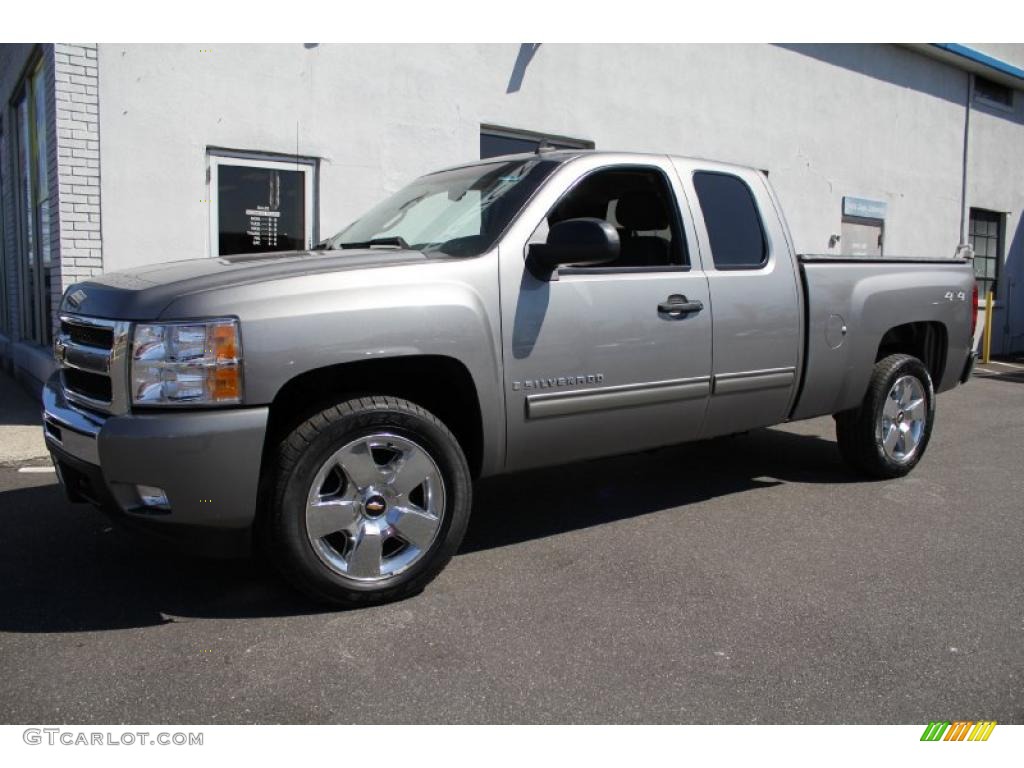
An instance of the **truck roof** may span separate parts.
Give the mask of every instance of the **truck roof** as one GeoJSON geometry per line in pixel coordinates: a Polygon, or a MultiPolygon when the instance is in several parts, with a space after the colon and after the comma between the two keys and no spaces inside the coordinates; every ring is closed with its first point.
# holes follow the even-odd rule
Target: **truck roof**
{"type": "Polygon", "coordinates": [[[584,156],[601,156],[614,157],[617,162],[634,158],[639,161],[653,157],[663,158],[668,157],[688,163],[705,164],[710,168],[722,170],[732,169],[765,173],[765,171],[749,166],[705,158],[668,153],[580,149],[549,149],[535,152],[510,154],[490,157],[446,167],[432,172],[437,173],[500,161],[523,161],[539,158],[551,159],[564,162],[584,156]]]}

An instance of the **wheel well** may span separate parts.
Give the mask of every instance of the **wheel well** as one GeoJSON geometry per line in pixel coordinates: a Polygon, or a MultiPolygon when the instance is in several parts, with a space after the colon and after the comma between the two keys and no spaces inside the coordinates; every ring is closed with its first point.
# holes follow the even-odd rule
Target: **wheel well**
{"type": "Polygon", "coordinates": [[[911,355],[920,359],[928,370],[936,387],[940,384],[945,369],[947,348],[947,331],[942,323],[930,321],[909,323],[889,329],[880,342],[875,359],[876,362],[889,355],[901,353],[911,355]]]}
{"type": "Polygon", "coordinates": [[[339,364],[306,372],[287,382],[278,392],[271,405],[264,451],[264,467],[269,466],[268,456],[290,430],[314,413],[346,397],[364,394],[376,394],[400,397],[416,403],[436,415],[453,433],[463,449],[472,475],[477,478],[481,469],[483,444],[482,420],[478,396],[470,373],[461,362],[448,356],[405,356],[339,364]]]}

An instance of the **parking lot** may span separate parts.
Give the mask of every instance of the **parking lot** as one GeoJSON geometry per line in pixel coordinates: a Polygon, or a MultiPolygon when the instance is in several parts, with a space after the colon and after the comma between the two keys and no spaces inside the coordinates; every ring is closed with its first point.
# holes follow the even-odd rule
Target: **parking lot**
{"type": "Polygon", "coordinates": [[[303,601],[257,563],[198,560],[155,550],[110,527],[98,511],[63,501],[53,475],[0,466],[0,722],[387,723],[422,722],[924,723],[941,718],[1024,723],[1024,369],[991,367],[968,385],[939,397],[937,425],[924,462],[905,480],[862,482],[840,463],[829,418],[702,443],[487,481],[479,486],[471,530],[459,555],[423,594],[400,603],[359,611],[329,612],[303,601]]]}

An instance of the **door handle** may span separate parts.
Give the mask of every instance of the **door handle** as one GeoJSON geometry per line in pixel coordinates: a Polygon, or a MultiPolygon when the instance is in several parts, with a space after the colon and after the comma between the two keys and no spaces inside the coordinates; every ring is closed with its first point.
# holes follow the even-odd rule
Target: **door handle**
{"type": "Polygon", "coordinates": [[[683,295],[671,295],[664,301],[658,304],[658,312],[676,318],[682,317],[688,314],[699,312],[703,309],[703,303],[699,300],[690,301],[683,295]]]}

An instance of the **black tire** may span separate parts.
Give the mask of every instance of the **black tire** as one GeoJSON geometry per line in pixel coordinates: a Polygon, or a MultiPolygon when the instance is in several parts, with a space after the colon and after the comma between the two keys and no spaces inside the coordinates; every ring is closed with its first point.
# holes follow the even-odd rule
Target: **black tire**
{"type": "MultiPolygon", "coordinates": [[[[858,408],[836,414],[836,431],[839,450],[847,464],[860,473],[870,477],[887,479],[906,476],[923,457],[929,441],[935,416],[935,393],[930,375],[924,364],[918,358],[905,354],[894,354],[881,359],[875,364],[864,400],[858,408]],[[924,396],[925,422],[915,448],[904,460],[896,460],[887,454],[882,442],[883,410],[887,398],[897,381],[906,376],[912,377],[918,381],[924,396]]],[[[899,420],[904,419],[901,410],[899,420]]]]}
{"type": "Polygon", "coordinates": [[[465,534],[471,510],[472,484],[467,462],[456,438],[438,418],[412,402],[388,396],[367,396],[345,401],[321,411],[298,425],[279,445],[267,530],[267,545],[272,562],[284,577],[298,589],[317,601],[345,607],[358,607],[397,600],[419,592],[443,569],[457,550],[465,534]],[[306,526],[306,500],[317,474],[336,450],[354,441],[383,431],[414,442],[433,461],[443,480],[444,501],[440,524],[432,544],[405,570],[369,583],[352,578],[331,568],[315,551],[306,526]]]}

